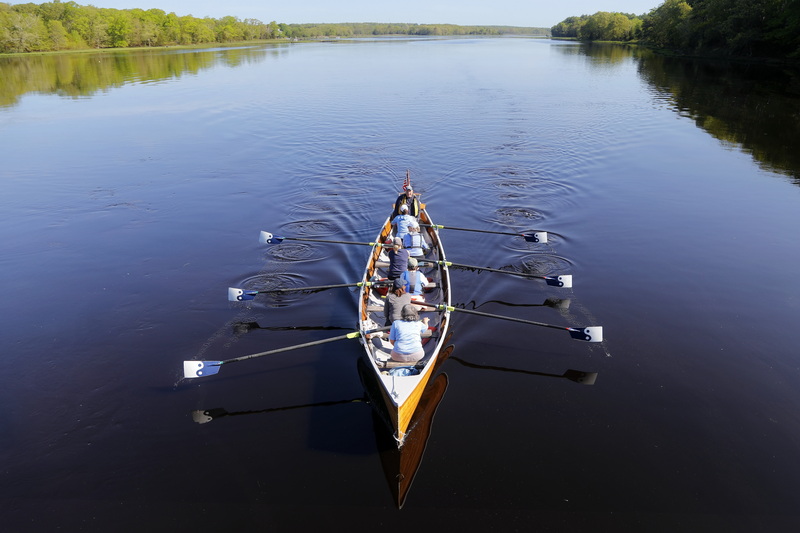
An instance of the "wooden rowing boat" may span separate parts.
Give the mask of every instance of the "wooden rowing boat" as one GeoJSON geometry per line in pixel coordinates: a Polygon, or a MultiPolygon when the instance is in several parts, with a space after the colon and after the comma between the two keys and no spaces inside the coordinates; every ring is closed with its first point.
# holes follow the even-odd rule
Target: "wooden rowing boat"
{"type": "Polygon", "coordinates": [[[417,364],[390,361],[391,346],[387,339],[388,334],[371,332],[384,326],[385,318],[383,313],[385,289],[369,286],[368,282],[387,277],[388,255],[382,244],[391,236],[392,229],[390,219],[386,220],[380,230],[368,259],[362,280],[362,286],[359,299],[359,330],[365,358],[376,378],[380,398],[371,398],[374,404],[380,403],[385,407],[382,411],[399,447],[403,445],[406,436],[411,429],[411,421],[424,390],[432,375],[437,358],[444,345],[450,317],[450,280],[445,254],[437,229],[433,225],[427,210],[423,208],[420,212],[421,233],[430,249],[424,258],[430,262],[421,270],[429,280],[431,288],[424,295],[426,304],[443,305],[443,309],[425,308],[420,310],[420,315],[429,317],[429,335],[423,335],[424,356],[417,364]]]}

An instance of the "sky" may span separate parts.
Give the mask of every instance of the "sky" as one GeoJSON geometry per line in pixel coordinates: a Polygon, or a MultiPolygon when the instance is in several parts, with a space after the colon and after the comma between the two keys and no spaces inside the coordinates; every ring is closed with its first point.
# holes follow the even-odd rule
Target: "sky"
{"type": "MultiPolygon", "coordinates": [[[[394,0],[226,0],[75,0],[78,5],[94,5],[98,7],[124,9],[140,8],[145,9],[156,8],[179,15],[219,18],[229,15],[242,19],[253,18],[266,22],[292,23],[327,22],[402,22],[426,24],[447,23],[461,25],[503,25],[533,27],[550,27],[570,16],[587,15],[602,11],[631,13],[641,15],[660,5],[664,0],[394,0]]],[[[42,3],[47,0],[34,0],[34,3],[42,3]]],[[[25,3],[15,1],[6,3],[25,3]]]]}

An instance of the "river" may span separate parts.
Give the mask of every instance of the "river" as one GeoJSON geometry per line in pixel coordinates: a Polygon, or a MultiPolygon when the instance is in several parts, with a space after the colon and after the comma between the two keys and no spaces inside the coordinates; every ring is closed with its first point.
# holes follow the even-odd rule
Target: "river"
{"type": "Polygon", "coordinates": [[[0,58],[0,276],[3,280],[0,393],[0,511],[4,531],[277,531],[318,528],[397,531],[446,527],[509,531],[786,531],[800,528],[800,366],[794,328],[800,318],[800,245],[799,77],[782,69],[663,58],[638,48],[521,38],[364,40],[0,58]],[[343,341],[243,362],[202,380],[182,379],[183,360],[228,358],[341,335],[356,325],[354,288],[261,297],[247,303],[228,303],[226,289],[334,284],[359,281],[369,248],[290,241],[272,248],[258,243],[259,230],[305,238],[370,241],[384,220],[407,172],[437,224],[507,232],[549,231],[547,245],[501,235],[440,230],[450,261],[544,275],[573,274],[571,290],[497,273],[452,270],[453,301],[459,307],[565,326],[602,325],[605,340],[598,344],[575,341],[560,331],[465,314],[453,314],[452,353],[439,370],[448,377],[418,469],[401,510],[388,480],[386,433],[367,403],[357,369],[358,341],[343,341]],[[571,370],[597,374],[593,386],[562,379],[571,370]],[[196,424],[192,411],[214,409],[211,423],[196,424]]]}

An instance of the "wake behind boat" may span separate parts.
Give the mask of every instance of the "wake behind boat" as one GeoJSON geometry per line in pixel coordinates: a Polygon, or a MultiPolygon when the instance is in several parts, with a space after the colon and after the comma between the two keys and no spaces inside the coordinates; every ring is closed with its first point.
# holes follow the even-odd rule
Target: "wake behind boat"
{"type": "Polygon", "coordinates": [[[375,331],[386,323],[384,312],[384,297],[387,291],[369,283],[385,279],[388,273],[389,259],[386,249],[383,245],[392,235],[391,217],[386,220],[380,230],[368,259],[362,279],[359,301],[359,330],[365,357],[379,384],[380,398],[371,398],[374,404],[381,404],[386,408],[381,410],[394,435],[399,447],[403,445],[406,436],[410,430],[410,423],[445,341],[450,315],[450,279],[444,251],[439,235],[426,209],[421,208],[419,218],[422,236],[429,249],[425,257],[425,269],[421,270],[430,283],[424,295],[425,303],[435,307],[420,308],[420,316],[427,316],[429,329],[423,336],[424,357],[415,363],[403,363],[392,361],[390,355],[392,346],[387,339],[387,334],[375,331]]]}

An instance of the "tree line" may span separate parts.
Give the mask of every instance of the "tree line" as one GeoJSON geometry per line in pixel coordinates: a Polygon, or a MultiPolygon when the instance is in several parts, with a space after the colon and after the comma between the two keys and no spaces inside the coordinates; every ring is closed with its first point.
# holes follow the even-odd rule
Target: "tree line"
{"type": "Polygon", "coordinates": [[[32,3],[12,5],[0,3],[0,52],[23,52],[154,46],[223,42],[273,38],[281,34],[276,22],[266,24],[254,19],[241,20],[234,17],[225,17],[218,19],[181,16],[158,9],[127,9],[123,10],[79,5],[72,1],[64,2],[56,1],[37,5],[32,3]]]}
{"type": "Polygon", "coordinates": [[[133,81],[145,82],[177,79],[185,75],[193,75],[220,65],[234,68],[244,63],[253,64],[262,62],[278,53],[275,47],[234,47],[222,54],[214,52],[214,48],[209,47],[188,53],[170,54],[124,54],[86,53],[8,55],[0,59],[0,108],[17,105],[23,96],[30,93],[55,94],[65,98],[76,98],[87,97],[129,84],[133,81]]]}
{"type": "Polygon", "coordinates": [[[665,0],[661,5],[642,15],[603,12],[587,15],[569,17],[551,28],[553,37],[566,37],[584,40],[637,41],[659,48],[672,50],[687,54],[708,54],[747,57],[776,58],[800,61],[800,3],[796,0],[665,0]]]}
{"type": "Polygon", "coordinates": [[[503,26],[474,26],[366,23],[340,24],[287,24],[226,16],[219,19],[195,17],[191,15],[181,16],[158,9],[114,9],[80,5],[73,1],[63,2],[56,0],[41,4],[30,3],[11,5],[0,2],[0,53],[27,52],[197,44],[217,42],[221,43],[267,39],[297,39],[399,34],[404,35],[496,35],[512,33],[535,35],[548,35],[548,28],[522,28],[503,26]]]}
{"type": "Polygon", "coordinates": [[[462,26],[450,24],[377,23],[340,23],[336,24],[278,24],[283,36],[290,38],[352,37],[359,36],[401,35],[420,36],[450,36],[473,35],[518,35],[549,36],[549,29],[545,28],[506,26],[462,26]]]}

